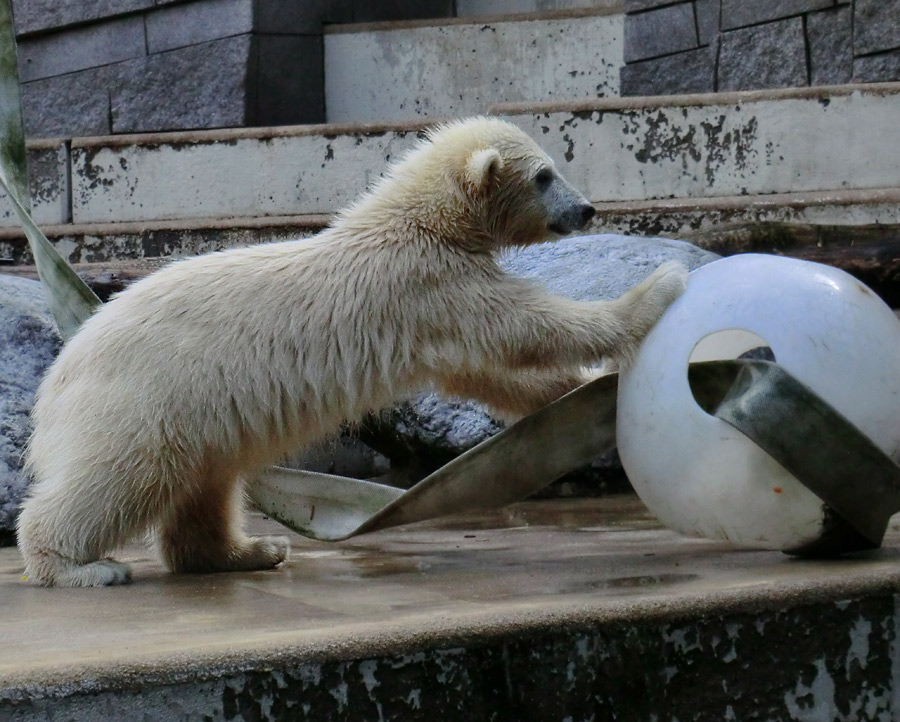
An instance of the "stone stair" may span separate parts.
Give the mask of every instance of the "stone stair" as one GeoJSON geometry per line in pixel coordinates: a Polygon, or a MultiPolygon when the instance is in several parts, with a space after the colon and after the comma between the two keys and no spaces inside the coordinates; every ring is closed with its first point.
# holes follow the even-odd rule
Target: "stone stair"
{"type": "MultiPolygon", "coordinates": [[[[900,144],[895,142],[900,111],[900,83],[692,95],[495,104],[483,109],[519,125],[550,153],[564,173],[599,209],[591,230],[691,237],[721,226],[764,221],[859,225],[900,224],[900,144]]],[[[183,254],[315,233],[333,212],[350,202],[384,171],[385,165],[411,148],[428,119],[404,121],[202,131],[34,141],[29,145],[35,218],[70,262],[97,262],[183,254]]],[[[0,257],[14,264],[30,263],[27,245],[8,206],[0,207],[0,257]]]]}

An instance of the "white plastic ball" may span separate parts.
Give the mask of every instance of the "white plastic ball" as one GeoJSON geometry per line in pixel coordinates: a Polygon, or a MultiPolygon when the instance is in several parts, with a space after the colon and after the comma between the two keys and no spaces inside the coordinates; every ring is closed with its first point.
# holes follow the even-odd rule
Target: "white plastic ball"
{"type": "Polygon", "coordinates": [[[779,549],[796,547],[818,538],[823,528],[824,503],[740,431],[704,411],[695,401],[688,382],[688,361],[734,358],[762,344],[772,348],[776,361],[844,416],[894,460],[900,460],[900,319],[869,289],[844,271],[820,264],[767,255],[745,254],[719,260],[691,272],[686,291],[668,310],[646,338],[633,365],[620,376],[616,439],[623,465],[637,493],[662,522],[683,533],[727,540],[745,546],[779,549]]]}

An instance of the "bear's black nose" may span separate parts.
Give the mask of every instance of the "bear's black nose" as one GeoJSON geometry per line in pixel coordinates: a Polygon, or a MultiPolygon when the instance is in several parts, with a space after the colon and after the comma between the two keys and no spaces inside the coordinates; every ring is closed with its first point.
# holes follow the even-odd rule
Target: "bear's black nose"
{"type": "Polygon", "coordinates": [[[581,211],[582,223],[585,224],[592,218],[593,218],[596,212],[594,207],[590,204],[583,206],[581,211]]]}

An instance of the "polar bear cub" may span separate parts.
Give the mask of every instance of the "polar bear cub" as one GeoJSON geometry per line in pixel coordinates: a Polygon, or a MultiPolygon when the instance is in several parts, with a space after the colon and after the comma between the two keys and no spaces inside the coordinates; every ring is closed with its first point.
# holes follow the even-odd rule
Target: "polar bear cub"
{"type": "Polygon", "coordinates": [[[550,158],[524,132],[499,119],[475,118],[438,127],[317,238],[217,252],[177,262],[136,283],[98,310],[64,348],[39,388],[33,414],[35,429],[26,461],[35,483],[18,521],[18,540],[30,580],[43,585],[98,586],[128,582],[131,569],[107,556],[126,541],[146,531],[155,531],[165,563],[175,573],[268,569],[280,564],[289,552],[286,538],[250,538],[242,532],[242,478],[337,431],[340,425],[427,387],[481,400],[507,416],[528,413],[584,382],[582,368],[604,359],[627,357],[685,286],[686,270],[668,263],[622,297],[610,302],[579,302],[549,295],[535,284],[506,274],[498,265],[497,252],[507,247],[535,243],[585,227],[595,209],[560,176],[550,158]]]}

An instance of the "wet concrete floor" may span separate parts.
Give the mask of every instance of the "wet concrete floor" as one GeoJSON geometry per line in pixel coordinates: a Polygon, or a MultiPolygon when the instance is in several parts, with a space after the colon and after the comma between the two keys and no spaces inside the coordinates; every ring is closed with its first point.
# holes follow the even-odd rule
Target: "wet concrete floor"
{"type": "MultiPolygon", "coordinates": [[[[25,582],[17,549],[0,548],[0,692],[36,685],[83,685],[86,679],[177,681],[250,665],[283,661],[351,659],[488,640],[520,630],[656,618],[684,619],[699,614],[736,610],[777,609],[802,603],[888,593],[900,589],[900,530],[893,524],[882,550],[837,561],[798,561],[776,552],[737,549],[725,543],[684,537],[662,527],[635,497],[524,502],[498,511],[397,528],[334,544],[311,541],[293,534],[291,559],[282,568],[267,572],[185,576],[168,574],[149,547],[133,545],[117,556],[135,565],[132,585],[101,589],[44,589],[25,582]]],[[[276,523],[255,514],[251,526],[254,533],[285,533],[276,523]]]]}

